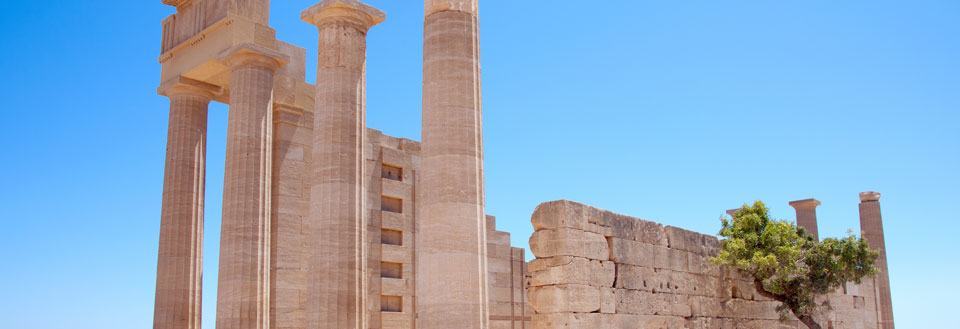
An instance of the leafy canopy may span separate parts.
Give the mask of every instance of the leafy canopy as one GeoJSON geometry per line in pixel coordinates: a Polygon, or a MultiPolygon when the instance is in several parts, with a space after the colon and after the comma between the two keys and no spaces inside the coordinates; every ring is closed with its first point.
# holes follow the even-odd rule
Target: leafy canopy
{"type": "Polygon", "coordinates": [[[876,274],[875,264],[878,254],[870,249],[865,241],[850,234],[843,239],[829,238],[819,242],[793,223],[781,220],[774,220],[769,217],[768,208],[758,200],[752,205],[745,205],[735,212],[732,219],[723,218],[720,235],[723,239],[720,252],[713,260],[716,264],[732,266],[753,276],[759,292],[768,297],[782,302],[781,310],[788,309],[809,326],[816,308],[815,297],[834,291],[847,282],[861,283],[862,278],[876,274]]]}

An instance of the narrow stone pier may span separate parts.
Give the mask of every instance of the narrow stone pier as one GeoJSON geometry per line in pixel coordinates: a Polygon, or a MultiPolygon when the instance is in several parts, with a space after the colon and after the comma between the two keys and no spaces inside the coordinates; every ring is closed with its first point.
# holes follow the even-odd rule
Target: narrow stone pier
{"type": "Polygon", "coordinates": [[[225,51],[223,60],[230,68],[230,105],[228,121],[220,253],[218,297],[216,326],[220,329],[269,329],[270,238],[272,135],[272,115],[274,72],[285,63],[284,56],[275,51],[254,45],[240,45],[225,51]]]}
{"type": "Polygon", "coordinates": [[[484,205],[482,129],[478,18],[477,0],[426,0],[425,5],[423,84],[423,124],[422,132],[423,150],[421,184],[418,208],[420,216],[417,232],[417,312],[420,329],[457,328],[488,328],[487,292],[486,236],[484,205]]]}
{"type": "Polygon", "coordinates": [[[154,320],[154,329],[200,329],[201,323],[202,251],[203,241],[205,176],[208,105],[220,88],[205,83],[184,78],[178,78],[161,86],[159,93],[168,97],[170,102],[166,158],[162,204],[154,320]]]}
{"type": "Polygon", "coordinates": [[[859,207],[860,217],[861,236],[866,240],[871,248],[879,252],[879,257],[876,265],[879,270],[875,282],[876,296],[879,325],[879,329],[894,329],[894,321],[886,251],[883,224],[879,200],[881,195],[879,192],[860,192],[860,203],[859,207]]]}
{"type": "Polygon", "coordinates": [[[816,209],[821,203],[821,202],[815,199],[805,199],[803,200],[793,201],[788,204],[792,207],[795,208],[797,225],[802,228],[811,236],[816,240],[819,240],[817,216],[816,209]]]}
{"type": "Polygon", "coordinates": [[[307,316],[308,328],[364,329],[369,327],[365,311],[368,296],[367,289],[368,228],[365,201],[367,196],[363,184],[363,148],[366,144],[365,99],[366,34],[371,27],[383,21],[386,16],[378,10],[357,1],[339,0],[325,0],[303,12],[301,18],[319,28],[319,51],[317,76],[312,165],[308,175],[310,191],[310,208],[307,221],[313,236],[308,243],[315,252],[308,263],[310,277],[307,298],[307,316]]]}

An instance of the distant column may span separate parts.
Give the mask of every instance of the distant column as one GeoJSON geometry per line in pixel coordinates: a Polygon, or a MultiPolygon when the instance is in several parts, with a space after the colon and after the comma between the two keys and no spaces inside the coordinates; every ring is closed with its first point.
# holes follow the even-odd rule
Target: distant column
{"type": "Polygon", "coordinates": [[[216,328],[221,329],[269,329],[270,238],[272,137],[272,114],[274,73],[285,61],[285,56],[275,51],[258,46],[246,44],[235,47],[224,53],[223,60],[230,68],[230,105],[227,131],[226,162],[223,192],[223,209],[221,235],[216,328]]]}
{"type": "Polygon", "coordinates": [[[302,12],[303,20],[319,28],[319,47],[312,161],[308,176],[310,191],[309,215],[306,221],[312,226],[308,246],[315,251],[309,261],[309,284],[307,296],[307,327],[322,329],[368,329],[364,310],[367,299],[367,218],[364,214],[366,194],[363,184],[363,149],[365,133],[365,91],[366,35],[369,28],[383,21],[385,17],[381,11],[357,1],[326,0],[302,12]]]}
{"type": "Polygon", "coordinates": [[[884,232],[879,201],[881,195],[877,192],[863,192],[859,194],[861,202],[859,206],[861,235],[867,242],[872,249],[880,253],[877,264],[879,270],[876,276],[877,308],[879,315],[879,329],[894,329],[894,321],[888,269],[886,254],[884,232]]]}
{"type": "Polygon", "coordinates": [[[425,0],[423,66],[423,111],[421,179],[418,183],[417,272],[416,294],[418,327],[422,329],[460,328],[465,329],[487,328],[487,279],[483,168],[481,89],[477,0],[425,0]]]}
{"type": "Polygon", "coordinates": [[[797,221],[797,225],[802,228],[811,236],[816,240],[819,241],[817,216],[816,209],[821,203],[821,202],[815,199],[805,199],[803,200],[793,201],[788,204],[792,207],[795,208],[797,221]]]}
{"type": "Polygon", "coordinates": [[[201,321],[202,254],[206,147],[208,105],[219,88],[205,83],[183,78],[178,78],[161,86],[159,93],[170,98],[170,105],[162,204],[154,320],[154,329],[200,329],[201,321]]]}

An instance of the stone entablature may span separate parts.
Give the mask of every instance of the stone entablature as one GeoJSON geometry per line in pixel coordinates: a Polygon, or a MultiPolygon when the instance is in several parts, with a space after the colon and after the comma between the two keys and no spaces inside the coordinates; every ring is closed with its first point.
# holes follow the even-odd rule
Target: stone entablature
{"type": "MultiPolygon", "coordinates": [[[[537,259],[529,264],[530,285],[529,300],[534,311],[533,328],[754,328],[805,328],[791,316],[783,318],[776,308],[780,303],[758,295],[751,278],[737,271],[712,264],[709,259],[719,250],[720,242],[714,237],[619,214],[568,201],[555,201],[541,204],[533,214],[532,221],[535,231],[530,240],[530,247],[537,259]]],[[[825,328],[879,328],[873,279],[866,279],[862,285],[850,285],[820,301],[826,306],[819,319],[825,328]]]]}

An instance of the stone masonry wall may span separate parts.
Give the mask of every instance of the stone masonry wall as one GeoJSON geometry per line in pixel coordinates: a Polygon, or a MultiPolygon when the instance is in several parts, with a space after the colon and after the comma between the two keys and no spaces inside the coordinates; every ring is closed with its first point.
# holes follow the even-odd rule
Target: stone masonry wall
{"type": "MultiPolygon", "coordinates": [[[[805,328],[794,317],[781,315],[776,309],[779,303],[760,296],[756,291],[750,278],[734,270],[714,265],[708,259],[719,250],[719,241],[714,237],[617,214],[568,201],[556,201],[540,204],[531,219],[535,230],[529,245],[537,259],[529,264],[529,301],[535,313],[532,319],[533,328],[785,328],[805,328]]],[[[824,310],[819,319],[824,328],[877,328],[877,316],[872,279],[861,285],[848,285],[838,292],[823,299],[824,310]]]]}

